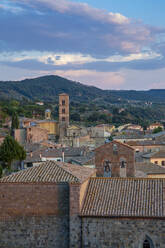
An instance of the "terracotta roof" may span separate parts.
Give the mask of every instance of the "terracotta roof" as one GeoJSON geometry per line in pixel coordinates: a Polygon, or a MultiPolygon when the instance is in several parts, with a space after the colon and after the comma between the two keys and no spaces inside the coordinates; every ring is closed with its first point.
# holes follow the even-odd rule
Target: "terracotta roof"
{"type": "Polygon", "coordinates": [[[86,196],[81,213],[82,216],[92,216],[125,217],[165,217],[165,196],[163,196],[163,190],[165,190],[165,179],[150,179],[114,178],[91,178],[86,196]]]}
{"type": "Polygon", "coordinates": [[[95,169],[86,168],[81,166],[65,163],[61,162],[47,161],[48,162],[44,162],[37,166],[32,167],[25,170],[20,171],[16,173],[14,173],[6,177],[0,178],[0,182],[29,182],[82,182],[84,181],[95,173],[95,169]]]}
{"type": "Polygon", "coordinates": [[[159,151],[155,153],[149,158],[165,158],[165,151],[159,151]]]}
{"type": "Polygon", "coordinates": [[[154,174],[165,174],[165,168],[155,164],[151,163],[135,163],[135,168],[137,173],[134,174],[137,175],[135,174],[139,175],[138,171],[139,172],[140,171],[144,173],[143,175],[154,174]]]}
{"type": "Polygon", "coordinates": [[[143,147],[148,146],[156,146],[165,145],[165,142],[163,142],[155,140],[144,140],[142,141],[127,141],[126,144],[128,144],[130,146],[145,146],[143,147]]]}

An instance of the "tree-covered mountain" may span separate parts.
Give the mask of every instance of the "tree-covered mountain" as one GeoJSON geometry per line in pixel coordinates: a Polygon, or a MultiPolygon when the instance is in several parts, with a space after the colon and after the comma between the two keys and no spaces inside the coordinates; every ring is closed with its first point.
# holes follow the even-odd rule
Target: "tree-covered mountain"
{"type": "Polygon", "coordinates": [[[12,98],[16,99],[27,98],[31,100],[38,100],[53,101],[57,98],[60,93],[64,92],[69,94],[72,99],[77,101],[84,102],[93,101],[91,100],[106,102],[114,102],[130,100],[133,101],[142,101],[161,102],[165,102],[165,89],[155,89],[146,91],[124,90],[102,90],[98,88],[91,86],[87,86],[80,83],[76,82],[57,76],[44,76],[37,78],[31,79],[27,79],[20,81],[0,81],[0,98],[12,98]]]}

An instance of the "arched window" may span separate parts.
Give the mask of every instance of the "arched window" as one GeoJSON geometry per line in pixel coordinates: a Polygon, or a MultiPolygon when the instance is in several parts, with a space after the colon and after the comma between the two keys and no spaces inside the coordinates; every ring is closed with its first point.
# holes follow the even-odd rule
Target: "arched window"
{"type": "Polygon", "coordinates": [[[118,148],[117,144],[113,144],[113,154],[116,155],[118,154],[118,148]]]}
{"type": "Polygon", "coordinates": [[[120,177],[126,177],[126,172],[127,162],[125,158],[120,158],[120,177]]]}
{"type": "Polygon", "coordinates": [[[152,241],[147,235],[143,243],[143,248],[154,248],[154,246],[152,241]]]}
{"type": "Polygon", "coordinates": [[[151,248],[150,245],[149,241],[146,239],[143,244],[143,248],[151,248]]]}
{"type": "Polygon", "coordinates": [[[105,160],[103,161],[104,171],[104,177],[111,177],[111,162],[109,160],[105,160]]]}

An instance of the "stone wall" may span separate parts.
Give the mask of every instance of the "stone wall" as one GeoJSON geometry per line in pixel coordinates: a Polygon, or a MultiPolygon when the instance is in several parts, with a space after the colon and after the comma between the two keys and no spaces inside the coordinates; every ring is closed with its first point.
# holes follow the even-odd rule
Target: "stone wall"
{"type": "Polygon", "coordinates": [[[70,243],[69,247],[72,248],[81,248],[82,229],[81,228],[81,217],[79,216],[83,202],[86,192],[88,186],[89,180],[86,180],[83,184],[73,183],[70,184],[70,239],[70,243]]]}
{"type": "Polygon", "coordinates": [[[44,184],[40,183],[36,184],[28,183],[24,184],[16,183],[0,183],[0,248],[7,248],[52,248],[56,247],[65,248],[69,246],[69,188],[67,184],[44,184]]]}
{"type": "Polygon", "coordinates": [[[139,248],[143,248],[143,243],[147,235],[153,242],[153,247],[150,248],[165,248],[165,220],[151,219],[127,219],[97,218],[83,217],[82,220],[82,247],[85,248],[139,248]]]}
{"type": "Polygon", "coordinates": [[[27,142],[32,143],[40,143],[42,141],[47,141],[48,139],[48,131],[46,129],[37,127],[36,126],[32,127],[34,126],[30,127],[29,126],[26,130],[26,138],[27,142]]]}
{"type": "Polygon", "coordinates": [[[69,236],[68,216],[63,216],[59,217],[55,216],[44,216],[32,217],[19,217],[9,220],[0,220],[0,247],[3,248],[68,248],[69,244],[69,239],[68,234],[69,236]]]}

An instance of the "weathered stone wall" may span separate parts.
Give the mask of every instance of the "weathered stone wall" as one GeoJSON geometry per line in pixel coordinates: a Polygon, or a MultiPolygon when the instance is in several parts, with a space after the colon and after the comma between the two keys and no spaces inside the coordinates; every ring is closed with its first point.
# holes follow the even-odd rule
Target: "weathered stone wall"
{"type": "Polygon", "coordinates": [[[85,182],[81,184],[75,183],[71,183],[70,186],[70,239],[69,247],[72,248],[81,248],[82,229],[81,228],[81,217],[79,216],[84,199],[89,181],[90,180],[86,180],[85,182]]]}
{"type": "Polygon", "coordinates": [[[67,184],[56,184],[28,183],[24,184],[18,183],[0,183],[0,248],[52,248],[56,247],[65,248],[69,246],[69,188],[67,184]]]}
{"type": "Polygon", "coordinates": [[[48,131],[46,129],[37,127],[36,126],[32,127],[34,126],[30,127],[28,127],[27,130],[27,136],[26,138],[27,142],[32,143],[39,143],[39,142],[48,140],[48,131]]]}
{"type": "Polygon", "coordinates": [[[82,247],[85,248],[139,248],[143,248],[143,243],[145,239],[146,235],[153,241],[153,248],[165,248],[165,220],[151,219],[123,219],[101,218],[91,218],[87,217],[82,219],[82,247]]]}
{"type": "Polygon", "coordinates": [[[71,183],[70,186],[70,224],[70,229],[69,246],[71,248],[80,248],[81,246],[81,218],[79,217],[80,209],[80,185],[77,183],[71,183]]]}
{"type": "Polygon", "coordinates": [[[68,216],[63,216],[59,217],[55,216],[47,216],[43,217],[40,216],[36,217],[19,217],[12,220],[0,220],[0,247],[3,248],[68,248],[69,244],[69,225],[68,216]]]}

